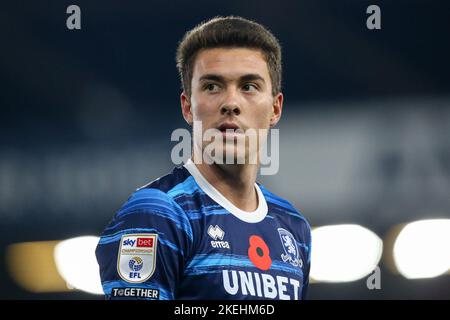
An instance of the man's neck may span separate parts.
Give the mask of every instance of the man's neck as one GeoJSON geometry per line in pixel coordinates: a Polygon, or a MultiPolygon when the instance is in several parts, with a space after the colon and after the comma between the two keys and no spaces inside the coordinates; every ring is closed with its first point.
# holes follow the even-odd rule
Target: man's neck
{"type": "Polygon", "coordinates": [[[200,164],[196,164],[194,158],[193,160],[195,165],[206,180],[234,205],[240,209],[248,212],[255,211],[258,207],[258,198],[256,190],[254,186],[256,180],[258,167],[257,165],[228,165],[208,164],[204,162],[200,164]]]}

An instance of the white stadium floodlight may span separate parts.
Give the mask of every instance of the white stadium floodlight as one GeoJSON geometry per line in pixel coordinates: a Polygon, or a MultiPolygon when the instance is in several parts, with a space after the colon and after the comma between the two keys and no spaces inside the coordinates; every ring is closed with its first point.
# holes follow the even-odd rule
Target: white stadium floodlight
{"type": "Polygon", "coordinates": [[[432,219],[430,220],[421,220],[407,224],[401,231],[396,239],[393,250],[393,256],[396,267],[401,275],[409,279],[428,278],[436,277],[445,273],[450,269],[450,219],[432,219]]]}
{"type": "Polygon", "coordinates": [[[55,246],[54,253],[54,257],[57,269],[61,276],[67,283],[68,286],[93,294],[103,294],[99,273],[99,269],[95,255],[95,249],[100,238],[93,236],[83,236],[62,241],[55,246]]]}
{"type": "Polygon", "coordinates": [[[373,232],[359,225],[351,224],[342,224],[319,227],[312,230],[312,250],[310,278],[316,282],[348,282],[358,280],[370,274],[377,266],[382,254],[383,244],[381,239],[373,232]]]}

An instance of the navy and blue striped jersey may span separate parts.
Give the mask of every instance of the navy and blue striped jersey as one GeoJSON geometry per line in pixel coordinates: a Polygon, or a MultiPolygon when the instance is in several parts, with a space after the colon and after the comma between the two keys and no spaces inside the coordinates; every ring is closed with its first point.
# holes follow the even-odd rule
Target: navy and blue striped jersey
{"type": "Polygon", "coordinates": [[[175,167],[172,172],[135,191],[113,218],[102,234],[96,249],[96,255],[100,270],[101,281],[106,298],[145,299],[305,299],[308,287],[311,251],[311,231],[308,222],[290,203],[266,190],[262,185],[255,183],[258,199],[258,208],[253,212],[243,211],[236,207],[206,181],[190,159],[184,166],[175,167]]]}

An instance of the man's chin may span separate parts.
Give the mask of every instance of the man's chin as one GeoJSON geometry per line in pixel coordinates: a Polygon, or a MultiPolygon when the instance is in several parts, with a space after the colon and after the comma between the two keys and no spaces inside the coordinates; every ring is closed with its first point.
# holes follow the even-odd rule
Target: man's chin
{"type": "Polygon", "coordinates": [[[212,143],[203,147],[202,156],[202,162],[209,164],[214,163],[220,165],[238,165],[253,164],[257,164],[257,152],[249,152],[249,148],[239,148],[239,146],[235,144],[230,143],[216,144],[212,143]]]}

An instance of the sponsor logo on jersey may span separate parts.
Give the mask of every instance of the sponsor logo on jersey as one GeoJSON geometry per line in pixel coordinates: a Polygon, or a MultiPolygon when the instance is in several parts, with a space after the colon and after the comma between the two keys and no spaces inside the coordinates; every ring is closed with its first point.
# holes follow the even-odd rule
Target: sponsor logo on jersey
{"type": "Polygon", "coordinates": [[[149,279],[153,274],[155,270],[156,262],[157,234],[130,234],[126,235],[123,235],[120,242],[117,264],[118,275],[125,281],[133,283],[140,283],[149,279]]]}
{"type": "Polygon", "coordinates": [[[138,248],[146,247],[150,248],[153,247],[153,238],[144,238],[140,237],[135,239],[131,238],[127,238],[123,243],[124,248],[125,247],[138,248]]]}
{"type": "Polygon", "coordinates": [[[303,262],[300,256],[300,253],[298,249],[297,243],[295,239],[291,233],[286,230],[282,228],[278,228],[279,235],[285,252],[284,254],[281,254],[281,257],[284,262],[288,262],[292,265],[296,267],[303,267],[303,262]]]}
{"type": "Polygon", "coordinates": [[[137,241],[137,247],[146,247],[150,248],[153,247],[153,243],[154,239],[152,238],[138,238],[137,241]]]}
{"type": "Polygon", "coordinates": [[[262,297],[270,299],[289,300],[297,300],[301,297],[300,292],[301,288],[301,284],[299,280],[282,276],[274,276],[270,274],[256,272],[231,270],[222,270],[223,284],[225,290],[228,294],[233,295],[241,294],[245,296],[262,297]]]}
{"type": "Polygon", "coordinates": [[[213,239],[215,239],[211,241],[211,246],[214,248],[221,248],[230,249],[230,245],[229,245],[228,241],[222,241],[225,235],[225,232],[217,225],[214,226],[210,225],[207,231],[208,235],[213,239]]]}
{"type": "Polygon", "coordinates": [[[124,247],[134,247],[134,246],[136,242],[136,240],[130,239],[126,239],[123,244],[124,247]]]}
{"type": "MultiPolygon", "coordinates": [[[[297,278],[292,278],[281,275],[276,275],[268,273],[257,272],[238,270],[222,270],[222,279],[224,288],[227,293],[231,295],[241,295],[255,297],[262,297],[270,299],[290,300],[292,299],[297,300],[301,298],[302,281],[301,277],[297,278]]],[[[250,235],[249,239],[248,256],[253,265],[260,270],[270,272],[272,261],[269,247],[263,238],[257,235],[250,235]]],[[[288,261],[294,263],[298,257],[298,252],[295,240],[291,234],[285,230],[280,228],[278,231],[282,240],[284,249],[286,253],[281,256],[286,258],[285,262],[288,261]]]]}
{"type": "Polygon", "coordinates": [[[215,240],[223,240],[225,233],[218,225],[214,226],[210,225],[207,232],[208,232],[208,235],[215,240]]]}

